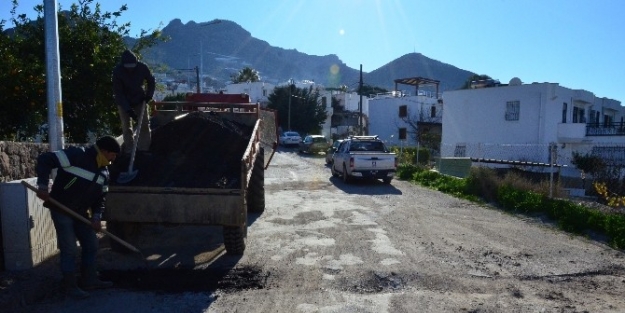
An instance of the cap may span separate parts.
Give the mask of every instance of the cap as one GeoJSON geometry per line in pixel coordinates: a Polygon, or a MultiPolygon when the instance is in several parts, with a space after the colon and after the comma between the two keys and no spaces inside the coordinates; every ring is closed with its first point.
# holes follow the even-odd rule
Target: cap
{"type": "Polygon", "coordinates": [[[121,61],[125,68],[132,68],[136,67],[138,60],[138,59],[134,53],[128,49],[127,49],[125,50],[124,50],[121,56],[121,61]]]}
{"type": "Polygon", "coordinates": [[[114,137],[110,136],[103,136],[96,141],[96,144],[100,149],[110,151],[108,152],[120,153],[121,149],[121,147],[117,140],[114,137]]]}

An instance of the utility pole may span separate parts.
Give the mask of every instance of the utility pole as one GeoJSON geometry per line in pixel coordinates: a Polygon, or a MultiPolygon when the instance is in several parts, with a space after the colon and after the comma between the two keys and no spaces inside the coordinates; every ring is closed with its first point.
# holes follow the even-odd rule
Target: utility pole
{"type": "Polygon", "coordinates": [[[289,93],[288,106],[288,129],[290,132],[291,128],[291,123],[290,125],[291,117],[291,104],[293,79],[291,77],[288,82],[289,93]]]}
{"type": "Polygon", "coordinates": [[[363,132],[362,112],[362,94],[363,84],[362,67],[362,63],[360,66],[360,70],[359,89],[359,135],[364,135],[363,132]]]}
{"type": "Polygon", "coordinates": [[[197,85],[196,89],[198,94],[200,93],[200,80],[199,71],[197,66],[195,66],[196,77],[197,81],[197,85]]]}
{"type": "Polygon", "coordinates": [[[50,147],[50,151],[56,151],[64,148],[63,112],[60,67],[60,58],[57,11],[57,0],[45,0],[44,5],[46,64],[47,101],[48,113],[48,136],[50,147]]]}

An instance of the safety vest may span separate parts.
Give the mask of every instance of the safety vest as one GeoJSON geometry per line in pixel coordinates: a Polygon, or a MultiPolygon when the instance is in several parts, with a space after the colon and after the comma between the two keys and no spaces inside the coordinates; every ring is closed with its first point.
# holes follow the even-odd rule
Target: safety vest
{"type": "MultiPolygon", "coordinates": [[[[76,176],[98,184],[102,186],[102,192],[108,192],[108,185],[105,185],[105,177],[97,173],[92,172],[76,166],[71,165],[67,156],[64,151],[61,150],[54,152],[57,157],[63,170],[76,176]]],[[[77,180],[74,177],[63,189],[67,189],[77,180]]]]}

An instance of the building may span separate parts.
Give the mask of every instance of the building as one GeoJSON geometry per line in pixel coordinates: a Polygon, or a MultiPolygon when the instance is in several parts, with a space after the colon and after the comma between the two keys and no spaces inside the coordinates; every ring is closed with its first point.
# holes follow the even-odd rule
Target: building
{"type": "Polygon", "coordinates": [[[388,93],[373,95],[368,99],[367,113],[368,119],[368,135],[377,135],[389,144],[414,147],[419,146],[430,147],[433,153],[438,154],[438,148],[440,141],[443,110],[443,102],[438,93],[438,87],[439,81],[421,77],[395,79],[396,86],[394,91],[388,93]],[[414,92],[397,89],[400,84],[415,87],[414,92]],[[423,86],[436,88],[420,88],[423,86]]]}
{"type": "Polygon", "coordinates": [[[252,103],[260,103],[262,107],[266,107],[268,103],[268,98],[271,93],[272,95],[275,85],[265,82],[246,82],[244,83],[235,83],[227,85],[225,89],[224,93],[229,94],[248,94],[250,97],[252,103]]]}
{"type": "MultiPolygon", "coordinates": [[[[625,110],[617,100],[596,97],[593,93],[585,90],[571,89],[561,86],[557,83],[540,83],[524,84],[517,78],[513,78],[509,84],[497,84],[491,87],[461,90],[447,91],[443,94],[445,112],[442,118],[443,129],[441,147],[441,157],[470,157],[475,159],[488,160],[516,161],[549,164],[553,163],[566,166],[560,174],[567,175],[580,175],[571,164],[572,152],[587,153],[597,153],[602,150],[614,150],[608,147],[625,145],[625,135],[624,122],[625,110]],[[549,148],[553,145],[557,150],[556,154],[549,148]]],[[[621,152],[621,157],[625,159],[625,153],[621,152]]]]}

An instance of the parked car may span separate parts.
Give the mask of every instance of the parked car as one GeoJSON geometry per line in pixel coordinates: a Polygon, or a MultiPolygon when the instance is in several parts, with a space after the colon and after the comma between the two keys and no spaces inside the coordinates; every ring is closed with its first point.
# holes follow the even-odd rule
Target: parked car
{"type": "Polygon", "coordinates": [[[333,155],[336,151],[343,140],[341,139],[334,141],[331,147],[330,147],[326,150],[325,161],[327,165],[332,164],[333,156],[333,155]]]}
{"type": "Polygon", "coordinates": [[[322,135],[307,135],[304,139],[299,145],[299,153],[316,153],[326,151],[330,146],[328,139],[322,135]]]}
{"type": "Polygon", "coordinates": [[[382,179],[385,184],[390,184],[397,170],[398,160],[396,154],[391,152],[379,138],[378,136],[352,136],[342,142],[334,154],[331,169],[332,176],[337,177],[341,176],[345,183],[349,183],[354,179],[382,179]]]}
{"type": "Polygon", "coordinates": [[[285,131],[279,138],[279,144],[283,146],[295,145],[299,145],[302,140],[301,136],[297,132],[293,131],[285,131]]]}

